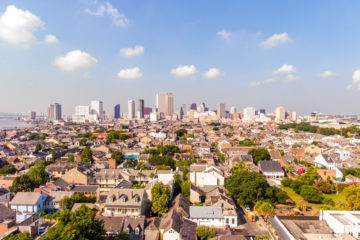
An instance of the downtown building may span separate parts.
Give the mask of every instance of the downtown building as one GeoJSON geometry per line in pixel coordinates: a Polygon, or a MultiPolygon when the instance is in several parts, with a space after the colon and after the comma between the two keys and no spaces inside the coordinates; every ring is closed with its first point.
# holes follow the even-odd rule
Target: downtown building
{"type": "Polygon", "coordinates": [[[62,106],[58,103],[53,103],[55,104],[51,104],[48,109],[48,113],[47,116],[49,121],[52,121],[57,120],[57,121],[62,119],[62,106]]]}

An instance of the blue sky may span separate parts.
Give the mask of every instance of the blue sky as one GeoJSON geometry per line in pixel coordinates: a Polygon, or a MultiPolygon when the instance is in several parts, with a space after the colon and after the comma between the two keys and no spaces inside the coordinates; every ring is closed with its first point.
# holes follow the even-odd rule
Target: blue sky
{"type": "Polygon", "coordinates": [[[193,102],[204,102],[213,109],[218,102],[225,102],[228,109],[234,105],[239,110],[248,106],[266,109],[270,112],[280,105],[290,110],[305,114],[315,110],[335,114],[359,114],[360,64],[359,54],[360,46],[360,23],[359,18],[360,2],[324,0],[312,1],[283,1],[277,0],[219,1],[199,0],[195,1],[139,0],[96,1],[92,0],[55,0],[51,1],[33,0],[1,0],[0,5],[0,75],[1,90],[0,99],[0,112],[45,112],[48,105],[55,101],[62,103],[65,115],[73,113],[75,105],[86,104],[95,99],[103,100],[107,113],[112,113],[114,104],[121,103],[121,111],[127,111],[127,100],[143,98],[146,106],[154,106],[156,92],[174,92],[176,107],[193,102]]]}

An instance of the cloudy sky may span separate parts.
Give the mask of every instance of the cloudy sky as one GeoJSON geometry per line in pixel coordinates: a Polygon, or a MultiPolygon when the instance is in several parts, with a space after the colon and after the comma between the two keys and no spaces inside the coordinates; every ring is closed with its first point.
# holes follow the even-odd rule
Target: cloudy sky
{"type": "Polygon", "coordinates": [[[360,2],[355,0],[344,1],[322,0],[284,1],[254,0],[240,1],[184,0],[180,1],[158,0],[114,0],[110,1],[94,0],[1,0],[0,5],[0,112],[45,112],[48,105],[55,101],[62,104],[65,114],[73,113],[75,105],[86,104],[95,99],[103,100],[107,113],[111,113],[114,105],[120,102],[122,111],[127,111],[127,100],[143,98],[146,106],[154,106],[156,92],[174,92],[176,107],[193,102],[204,102],[213,109],[218,102],[225,102],[228,109],[234,105],[239,110],[246,107],[266,108],[270,112],[281,104],[287,109],[304,114],[314,111],[343,114],[359,114],[360,84],[360,23],[359,18],[360,2]]]}

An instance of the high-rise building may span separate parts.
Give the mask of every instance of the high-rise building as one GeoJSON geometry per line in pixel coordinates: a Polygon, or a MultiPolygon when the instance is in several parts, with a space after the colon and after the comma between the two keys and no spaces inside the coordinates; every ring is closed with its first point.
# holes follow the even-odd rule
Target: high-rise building
{"type": "Polygon", "coordinates": [[[115,105],[114,110],[114,118],[116,119],[120,119],[120,104],[116,104],[118,105],[115,105]]]}
{"type": "Polygon", "coordinates": [[[266,114],[266,110],[265,109],[261,109],[259,110],[260,114],[264,114],[265,115],[266,114]]]}
{"type": "Polygon", "coordinates": [[[150,107],[144,107],[144,115],[150,115],[152,112],[152,108],[150,107]]]}
{"type": "Polygon", "coordinates": [[[91,109],[90,111],[90,106],[86,105],[77,105],[79,106],[75,106],[75,115],[80,116],[85,116],[90,115],[91,109]]]}
{"type": "Polygon", "coordinates": [[[186,104],[182,104],[182,109],[185,114],[186,112],[186,104]]]}
{"type": "Polygon", "coordinates": [[[72,121],[75,122],[79,123],[88,122],[98,122],[99,120],[99,118],[97,114],[91,114],[91,107],[88,105],[79,105],[75,106],[75,113],[76,114],[72,115],[72,121]]]}
{"type": "Polygon", "coordinates": [[[135,101],[133,100],[129,100],[128,103],[128,119],[134,119],[135,117],[135,101]]]}
{"type": "Polygon", "coordinates": [[[297,113],[296,112],[292,112],[291,117],[292,122],[293,121],[297,121],[297,113]]]}
{"type": "Polygon", "coordinates": [[[226,107],[225,103],[218,103],[217,108],[217,114],[218,118],[225,118],[226,116],[226,111],[225,107],[226,107]]]}
{"type": "Polygon", "coordinates": [[[238,112],[237,111],[236,107],[232,106],[230,109],[230,114],[234,114],[238,112]]]}
{"type": "Polygon", "coordinates": [[[197,110],[197,104],[195,103],[191,103],[190,106],[190,110],[197,110]]]}
{"type": "Polygon", "coordinates": [[[94,114],[97,115],[99,120],[103,120],[104,118],[103,102],[101,101],[95,100],[90,102],[90,114],[94,114]]]}
{"type": "Polygon", "coordinates": [[[139,119],[143,119],[144,117],[144,101],[143,99],[139,99],[138,102],[138,117],[139,119]]]}
{"type": "Polygon", "coordinates": [[[35,120],[36,118],[36,112],[32,111],[31,113],[30,111],[30,118],[31,120],[35,120]]]}
{"type": "Polygon", "coordinates": [[[166,99],[166,94],[161,93],[157,93],[156,96],[156,106],[157,112],[161,113],[165,113],[165,106],[166,102],[165,97],[166,99]]]}
{"type": "Polygon", "coordinates": [[[277,121],[281,121],[285,120],[286,116],[285,118],[285,108],[280,106],[281,107],[277,107],[275,110],[275,116],[277,121]]]}
{"type": "Polygon", "coordinates": [[[246,107],[248,108],[244,108],[243,113],[243,120],[246,121],[253,121],[255,118],[255,109],[251,107],[246,107]]]}
{"type": "Polygon", "coordinates": [[[52,104],[51,104],[48,109],[48,120],[61,120],[62,118],[62,106],[60,104],[56,103],[52,104]]]}
{"type": "Polygon", "coordinates": [[[174,98],[173,93],[167,93],[165,97],[165,115],[168,116],[172,116],[174,113],[174,98]]]}

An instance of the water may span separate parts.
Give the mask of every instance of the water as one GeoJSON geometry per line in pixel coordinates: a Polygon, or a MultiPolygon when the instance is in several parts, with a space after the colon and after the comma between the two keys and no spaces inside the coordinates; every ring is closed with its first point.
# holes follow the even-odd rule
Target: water
{"type": "Polygon", "coordinates": [[[0,129],[6,129],[25,128],[32,127],[33,125],[29,123],[16,120],[14,118],[8,117],[0,117],[0,129]]]}

